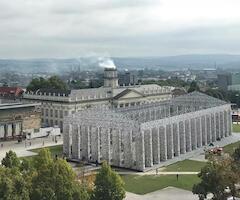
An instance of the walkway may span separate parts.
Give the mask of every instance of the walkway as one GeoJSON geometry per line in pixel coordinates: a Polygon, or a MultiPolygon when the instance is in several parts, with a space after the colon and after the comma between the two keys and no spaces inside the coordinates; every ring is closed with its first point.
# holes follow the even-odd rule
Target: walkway
{"type": "Polygon", "coordinates": [[[167,188],[150,193],[143,195],[139,195],[127,192],[125,200],[198,200],[198,198],[197,196],[192,194],[192,192],[177,188],[171,187],[167,187],[167,188]]]}
{"type": "Polygon", "coordinates": [[[56,141],[55,143],[52,136],[48,136],[50,137],[39,138],[28,140],[22,141],[24,142],[19,143],[16,141],[14,141],[0,142],[0,144],[3,144],[3,147],[0,146],[0,162],[5,156],[7,151],[8,152],[10,150],[15,151],[18,157],[32,156],[37,154],[28,150],[46,147],[50,146],[54,146],[63,144],[62,137],[58,138],[57,144],[56,141]]]}

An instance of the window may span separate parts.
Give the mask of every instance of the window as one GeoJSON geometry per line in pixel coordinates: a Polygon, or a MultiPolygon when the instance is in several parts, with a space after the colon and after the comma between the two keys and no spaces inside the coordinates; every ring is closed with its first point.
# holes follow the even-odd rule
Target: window
{"type": "Polygon", "coordinates": [[[48,110],[47,108],[45,114],[47,117],[49,113],[48,114],[48,110]]]}
{"type": "Polygon", "coordinates": [[[64,114],[64,116],[68,116],[68,111],[65,111],[64,114]]]}
{"type": "Polygon", "coordinates": [[[60,110],[60,118],[63,118],[63,112],[64,111],[60,110]]]}
{"type": "Polygon", "coordinates": [[[58,110],[55,110],[55,117],[58,118],[58,110]]]}
{"type": "Polygon", "coordinates": [[[53,110],[51,108],[50,113],[50,117],[53,117],[53,110]]]}

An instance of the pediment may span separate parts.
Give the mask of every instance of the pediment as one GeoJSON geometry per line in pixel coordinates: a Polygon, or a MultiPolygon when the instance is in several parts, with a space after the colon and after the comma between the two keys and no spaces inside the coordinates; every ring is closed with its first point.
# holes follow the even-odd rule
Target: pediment
{"type": "Polygon", "coordinates": [[[114,97],[114,99],[126,99],[135,98],[139,98],[144,96],[143,94],[137,91],[131,89],[127,89],[123,91],[114,97]]]}

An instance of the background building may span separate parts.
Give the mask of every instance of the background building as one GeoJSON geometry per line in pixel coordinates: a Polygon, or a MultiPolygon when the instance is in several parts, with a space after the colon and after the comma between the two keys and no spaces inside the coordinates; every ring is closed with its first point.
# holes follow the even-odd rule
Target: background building
{"type": "Polygon", "coordinates": [[[217,79],[218,83],[218,87],[223,90],[228,90],[228,86],[232,85],[232,75],[229,73],[223,73],[216,75],[218,76],[217,79]]]}
{"type": "Polygon", "coordinates": [[[124,73],[121,73],[119,76],[119,85],[123,86],[136,85],[138,82],[137,76],[131,72],[127,71],[124,71],[124,73]]]}
{"type": "Polygon", "coordinates": [[[0,140],[6,140],[20,138],[25,137],[27,133],[33,132],[37,132],[40,129],[41,125],[41,115],[37,108],[40,104],[30,104],[14,103],[12,104],[0,104],[0,140]]]}
{"type": "Polygon", "coordinates": [[[118,79],[117,70],[113,68],[108,68],[104,70],[104,87],[87,89],[71,90],[67,91],[51,90],[39,90],[35,92],[29,92],[24,94],[23,101],[26,102],[37,102],[42,104],[40,106],[42,114],[42,119],[44,124],[51,126],[58,125],[62,130],[63,126],[63,119],[64,117],[77,112],[84,109],[92,107],[99,107],[122,108],[145,104],[153,103],[168,100],[172,98],[172,93],[173,87],[164,86],[162,87],[155,84],[147,85],[124,86],[119,86],[118,79]]]}
{"type": "Polygon", "coordinates": [[[216,141],[222,139],[231,135],[232,118],[231,117],[231,105],[225,102],[198,92],[188,94],[177,97],[171,100],[160,103],[144,105],[140,105],[135,107],[112,109],[88,109],[69,116],[64,121],[64,152],[68,158],[76,160],[82,160],[90,162],[101,162],[105,160],[109,163],[114,166],[132,169],[142,171],[150,169],[155,166],[158,167],[166,161],[172,159],[179,161],[180,156],[216,141]]]}

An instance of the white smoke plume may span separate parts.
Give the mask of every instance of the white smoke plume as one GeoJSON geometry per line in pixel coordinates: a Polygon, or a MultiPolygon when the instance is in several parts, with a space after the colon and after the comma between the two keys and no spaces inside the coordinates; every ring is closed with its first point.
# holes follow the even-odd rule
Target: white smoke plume
{"type": "Polygon", "coordinates": [[[116,65],[115,65],[113,60],[109,58],[104,57],[100,57],[98,58],[99,64],[99,66],[103,68],[116,69],[116,65]]]}

